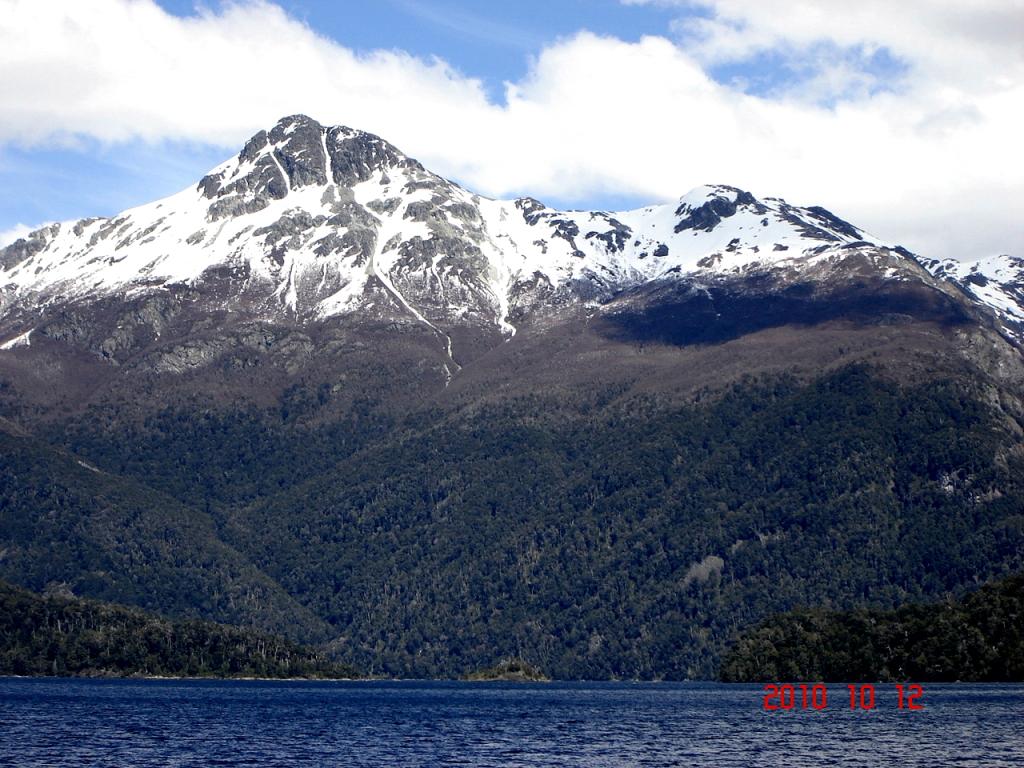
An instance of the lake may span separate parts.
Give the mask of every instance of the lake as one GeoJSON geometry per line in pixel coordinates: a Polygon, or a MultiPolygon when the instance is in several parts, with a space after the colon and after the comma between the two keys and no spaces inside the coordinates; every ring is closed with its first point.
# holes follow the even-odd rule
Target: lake
{"type": "Polygon", "coordinates": [[[828,685],[826,709],[802,709],[798,692],[792,711],[763,711],[761,686],[702,683],[573,683],[527,684],[435,682],[304,682],[20,679],[0,677],[0,765],[33,766],[579,766],[871,766],[1024,766],[1024,685],[924,685],[923,711],[900,710],[894,685],[876,684],[874,710],[851,710],[846,685],[828,685]]]}

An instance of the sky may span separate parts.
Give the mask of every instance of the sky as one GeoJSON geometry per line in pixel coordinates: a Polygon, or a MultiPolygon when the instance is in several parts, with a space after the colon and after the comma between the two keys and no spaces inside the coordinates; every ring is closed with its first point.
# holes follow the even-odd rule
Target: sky
{"type": "Polygon", "coordinates": [[[288,114],[305,113],[326,124],[342,124],[379,134],[431,169],[479,193],[497,197],[534,196],[556,207],[619,209],[674,200],[700,184],[728,184],[800,205],[822,205],[881,239],[932,257],[973,259],[1006,252],[1024,257],[1024,21],[1024,0],[859,0],[519,0],[515,2],[436,0],[0,0],[0,245],[50,221],[109,215],[183,190],[240,149],[248,137],[288,114]]]}

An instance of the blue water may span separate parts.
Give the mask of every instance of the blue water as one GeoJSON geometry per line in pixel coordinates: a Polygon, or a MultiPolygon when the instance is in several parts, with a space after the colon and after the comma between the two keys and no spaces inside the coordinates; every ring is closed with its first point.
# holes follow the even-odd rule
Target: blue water
{"type": "Polygon", "coordinates": [[[33,766],[562,766],[877,766],[1024,766],[1024,685],[925,685],[924,711],[899,711],[893,686],[878,685],[874,711],[849,711],[846,686],[829,686],[829,707],[823,711],[764,712],[760,686],[701,684],[488,684],[412,682],[246,682],[37,680],[0,678],[0,765],[33,766]]]}

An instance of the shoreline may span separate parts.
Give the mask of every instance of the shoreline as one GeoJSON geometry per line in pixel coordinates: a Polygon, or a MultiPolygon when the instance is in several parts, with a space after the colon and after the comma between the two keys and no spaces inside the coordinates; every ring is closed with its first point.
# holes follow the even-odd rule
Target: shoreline
{"type": "MultiPolygon", "coordinates": [[[[506,683],[540,685],[563,684],[596,685],[615,684],[652,686],[657,685],[735,687],[744,686],[763,687],[764,683],[757,681],[688,680],[592,679],[504,680],[493,679],[435,678],[358,677],[354,678],[278,677],[249,677],[129,675],[23,675],[0,673],[0,681],[7,680],[117,681],[230,682],[389,683],[456,683],[476,686],[480,684],[506,683]]],[[[988,686],[1023,685],[1023,680],[979,681],[962,680],[952,681],[937,681],[918,680],[897,682],[914,682],[930,686],[955,686],[959,685],[988,686]]],[[[865,681],[781,681],[791,683],[816,683],[829,686],[839,686],[851,684],[866,684],[865,681]]],[[[895,681],[870,681],[874,685],[887,684],[895,681]]]]}

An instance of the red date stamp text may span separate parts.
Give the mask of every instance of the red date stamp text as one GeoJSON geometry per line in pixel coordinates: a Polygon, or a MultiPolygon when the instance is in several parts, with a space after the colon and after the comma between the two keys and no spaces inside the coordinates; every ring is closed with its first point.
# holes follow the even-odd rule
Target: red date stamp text
{"type": "MultiPolygon", "coordinates": [[[[763,709],[768,711],[811,710],[823,710],[829,707],[829,690],[825,684],[766,684],[764,688],[763,709]]],[[[873,710],[883,697],[876,697],[876,686],[872,684],[846,685],[847,694],[843,699],[851,710],[873,710]]],[[[917,684],[894,684],[895,697],[893,699],[897,709],[915,711],[924,710],[922,700],[924,693],[922,686],[917,684]]]]}

